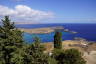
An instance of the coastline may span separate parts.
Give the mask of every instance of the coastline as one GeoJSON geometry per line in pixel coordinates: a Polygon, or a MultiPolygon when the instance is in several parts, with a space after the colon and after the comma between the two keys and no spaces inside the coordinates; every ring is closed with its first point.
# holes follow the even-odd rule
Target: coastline
{"type": "Polygon", "coordinates": [[[45,34],[53,32],[57,29],[65,29],[61,26],[57,26],[55,27],[50,27],[38,28],[26,29],[28,28],[17,28],[20,30],[24,32],[30,33],[32,34],[36,33],[34,34],[43,34],[41,33],[45,34]]]}
{"type": "MultiPolygon", "coordinates": [[[[87,64],[91,64],[92,62],[92,64],[96,63],[95,58],[96,60],[95,56],[96,58],[96,42],[92,43],[89,44],[89,42],[83,39],[74,38],[77,40],[68,40],[62,41],[62,47],[64,50],[73,48],[77,49],[82,53],[84,54],[83,57],[87,62],[87,64]],[[92,59],[92,60],[91,61],[91,59],[92,59]]],[[[72,33],[75,34],[78,32],[67,30],[66,29],[59,27],[45,27],[43,28],[37,28],[31,29],[19,28],[19,30],[29,33],[33,34],[31,33],[39,34],[44,33],[42,34],[46,33],[44,34],[50,33],[55,31],[55,29],[64,29],[65,33],[66,32],[72,33]]],[[[44,45],[45,49],[44,53],[49,53],[54,49],[54,45],[53,42],[44,42],[46,43],[41,43],[41,45],[44,45]]]]}
{"type": "Polygon", "coordinates": [[[63,29],[65,28],[61,26],[57,26],[55,27],[49,27],[37,28],[33,28],[29,29],[25,28],[17,28],[20,30],[24,32],[30,33],[33,34],[45,34],[53,32],[55,32],[55,30],[62,30],[62,28],[64,32],[67,32],[75,34],[79,32],[73,31],[71,31],[67,29],[63,29]]]}

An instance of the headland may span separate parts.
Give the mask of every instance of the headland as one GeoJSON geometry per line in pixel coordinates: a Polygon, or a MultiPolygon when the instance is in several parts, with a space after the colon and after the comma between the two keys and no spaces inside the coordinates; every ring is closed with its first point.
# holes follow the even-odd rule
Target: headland
{"type": "Polygon", "coordinates": [[[20,30],[25,32],[35,34],[33,33],[38,34],[42,34],[43,33],[44,34],[53,32],[57,29],[65,29],[61,26],[57,26],[55,27],[50,27],[38,28],[33,28],[29,29],[23,28],[17,28],[20,30]]]}

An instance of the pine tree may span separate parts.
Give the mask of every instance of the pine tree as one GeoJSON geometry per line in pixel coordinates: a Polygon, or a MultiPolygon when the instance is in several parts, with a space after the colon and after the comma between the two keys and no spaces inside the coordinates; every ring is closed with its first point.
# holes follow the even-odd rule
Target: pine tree
{"type": "Polygon", "coordinates": [[[34,43],[27,48],[26,53],[28,55],[24,56],[27,58],[25,58],[26,64],[48,64],[48,56],[47,55],[43,53],[44,49],[44,47],[40,44],[40,40],[37,36],[34,40],[34,43]]]}
{"type": "Polygon", "coordinates": [[[13,57],[12,53],[15,51],[17,50],[15,49],[22,47],[22,43],[23,41],[22,36],[22,32],[15,28],[14,24],[15,23],[11,22],[10,23],[9,16],[5,16],[5,17],[2,21],[2,25],[0,27],[0,48],[1,46],[0,51],[0,62],[3,64],[12,64],[11,61],[12,56],[13,57]],[[3,61],[3,62],[2,63],[2,61],[3,61]]]}
{"type": "Polygon", "coordinates": [[[62,33],[58,31],[57,30],[54,36],[54,48],[61,49],[62,47],[62,33]]]}

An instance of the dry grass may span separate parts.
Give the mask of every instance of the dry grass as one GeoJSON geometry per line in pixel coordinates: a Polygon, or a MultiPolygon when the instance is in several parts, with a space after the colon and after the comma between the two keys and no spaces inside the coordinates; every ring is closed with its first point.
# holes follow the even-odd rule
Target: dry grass
{"type": "MultiPolygon", "coordinates": [[[[67,49],[74,48],[79,50],[79,51],[84,53],[84,54],[83,58],[88,62],[85,64],[96,64],[96,43],[91,44],[87,45],[87,47],[74,46],[70,46],[70,45],[74,45],[79,44],[77,45],[81,45],[83,44],[79,42],[81,41],[69,40],[65,40],[67,41],[63,41],[62,44],[62,48],[66,50],[67,49]],[[90,54],[87,53],[90,51],[90,54]],[[94,51],[94,52],[93,53],[93,51],[94,51]]],[[[50,52],[54,49],[53,44],[53,42],[48,42],[50,43],[44,43],[43,45],[45,46],[46,50],[46,52],[50,52]]],[[[85,43],[84,42],[84,44],[85,44],[85,43]]]]}
{"type": "MultiPolygon", "coordinates": [[[[79,46],[80,42],[72,40],[65,40],[67,41],[63,41],[62,44],[62,49],[68,49],[73,48],[77,49],[81,51],[83,51],[83,48],[76,46],[69,46],[72,45],[78,44],[79,46]]],[[[50,52],[54,49],[54,45],[53,42],[49,42],[47,43],[43,43],[44,47],[46,48],[46,52],[50,52]]]]}

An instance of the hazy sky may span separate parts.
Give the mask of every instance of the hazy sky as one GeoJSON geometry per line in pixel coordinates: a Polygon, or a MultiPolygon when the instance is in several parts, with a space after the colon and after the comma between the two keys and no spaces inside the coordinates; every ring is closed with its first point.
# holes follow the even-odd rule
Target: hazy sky
{"type": "Polygon", "coordinates": [[[20,22],[24,22],[22,21],[26,22],[39,23],[96,23],[96,0],[0,0],[0,18],[1,18],[6,15],[9,15],[12,19],[13,21],[20,22]]]}

